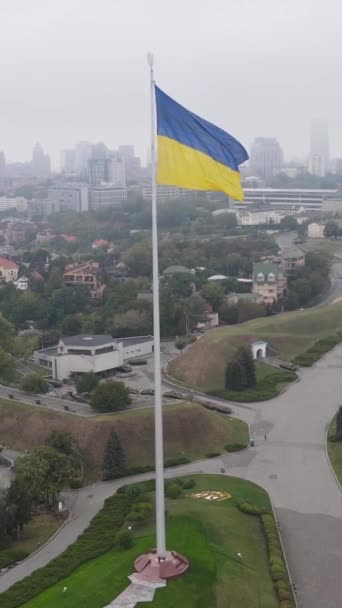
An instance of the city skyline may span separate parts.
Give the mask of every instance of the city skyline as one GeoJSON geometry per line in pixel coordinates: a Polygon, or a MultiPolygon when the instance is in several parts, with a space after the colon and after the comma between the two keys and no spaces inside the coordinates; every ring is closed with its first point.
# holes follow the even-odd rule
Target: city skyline
{"type": "Polygon", "coordinates": [[[274,137],[279,140],[287,158],[307,155],[309,150],[310,122],[315,116],[328,119],[331,127],[331,157],[342,155],[342,126],[339,119],[339,84],[336,77],[341,49],[337,18],[341,10],[337,0],[328,0],[324,7],[316,0],[306,0],[283,8],[279,1],[260,0],[257,6],[250,0],[227,3],[221,0],[182,3],[178,0],[163,6],[155,0],[147,0],[143,6],[136,0],[118,1],[114,6],[106,0],[98,12],[89,0],[56,3],[31,0],[24,4],[15,0],[3,12],[0,27],[2,91],[0,126],[1,146],[9,160],[27,161],[35,142],[39,141],[50,155],[54,169],[58,167],[60,150],[73,146],[77,140],[104,141],[113,149],[123,142],[133,142],[140,157],[145,158],[148,135],[148,74],[145,53],[151,49],[155,52],[157,81],[166,92],[190,109],[232,133],[249,149],[255,136],[274,137]]]}

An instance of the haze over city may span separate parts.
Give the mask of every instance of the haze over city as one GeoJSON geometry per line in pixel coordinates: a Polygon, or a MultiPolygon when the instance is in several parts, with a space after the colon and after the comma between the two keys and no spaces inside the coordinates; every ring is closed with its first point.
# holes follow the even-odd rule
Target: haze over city
{"type": "Polygon", "coordinates": [[[10,3],[2,2],[0,33],[1,92],[0,147],[11,161],[30,160],[33,145],[39,140],[51,156],[53,168],[59,168],[60,150],[73,146],[77,140],[104,141],[112,148],[124,142],[134,143],[140,156],[147,157],[149,113],[147,51],[155,52],[157,82],[166,92],[192,110],[231,132],[248,148],[255,136],[277,137],[287,158],[308,155],[310,122],[313,117],[327,119],[329,123],[331,156],[342,156],[342,126],[340,120],[341,87],[338,79],[342,46],[339,30],[342,9],[338,0],[316,1],[244,0],[182,1],[132,0],[102,1],[97,5],[89,1],[14,0],[10,3]]]}

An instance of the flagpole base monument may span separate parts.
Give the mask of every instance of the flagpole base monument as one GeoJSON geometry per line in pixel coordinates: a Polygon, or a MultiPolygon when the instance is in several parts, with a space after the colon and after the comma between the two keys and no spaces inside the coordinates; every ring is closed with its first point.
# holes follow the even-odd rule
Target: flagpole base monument
{"type": "Polygon", "coordinates": [[[175,579],[185,574],[189,567],[189,562],[184,556],[174,551],[166,551],[163,559],[159,559],[156,549],[137,558],[134,563],[134,567],[136,572],[133,576],[135,582],[151,584],[159,586],[164,586],[166,581],[175,579]]]}
{"type": "Polygon", "coordinates": [[[161,387],[160,326],[159,293],[159,271],[158,248],[156,167],[156,119],[154,69],[153,55],[149,52],[148,59],[150,69],[151,121],[152,206],[152,245],[153,267],[153,320],[154,342],[154,390],[155,394],[154,403],[155,437],[155,476],[156,486],[155,490],[156,510],[156,549],[137,558],[134,563],[135,573],[129,578],[133,582],[155,586],[164,586],[167,580],[174,579],[184,574],[189,569],[189,562],[185,557],[175,551],[166,550],[165,519],[164,463],[163,434],[162,394],[161,387]]]}

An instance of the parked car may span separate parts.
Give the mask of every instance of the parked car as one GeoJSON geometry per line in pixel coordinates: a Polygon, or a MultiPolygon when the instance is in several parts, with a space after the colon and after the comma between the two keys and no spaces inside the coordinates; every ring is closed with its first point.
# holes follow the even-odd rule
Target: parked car
{"type": "Polygon", "coordinates": [[[140,392],[141,395],[154,395],[155,393],[154,389],[150,388],[145,388],[147,389],[141,389],[140,392]]]}
{"type": "Polygon", "coordinates": [[[184,399],[184,397],[183,393],[176,391],[172,390],[164,393],[163,396],[167,398],[178,399],[184,399]]]}

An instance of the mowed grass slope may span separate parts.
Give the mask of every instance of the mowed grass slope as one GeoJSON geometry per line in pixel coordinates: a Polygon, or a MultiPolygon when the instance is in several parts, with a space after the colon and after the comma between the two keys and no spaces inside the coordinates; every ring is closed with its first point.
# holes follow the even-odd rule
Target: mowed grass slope
{"type": "MultiPolygon", "coordinates": [[[[32,406],[28,406],[10,401],[0,400],[0,443],[18,451],[30,450],[43,444],[52,430],[60,430],[69,431],[76,439],[95,477],[101,477],[104,450],[108,436],[113,427],[118,433],[127,454],[127,467],[154,465],[154,413],[152,408],[131,411],[105,416],[90,418],[70,415],[32,406]]],[[[248,444],[248,427],[244,422],[206,409],[199,405],[186,403],[164,406],[164,423],[165,455],[166,459],[182,455],[192,459],[204,458],[208,452],[222,452],[226,443],[235,443],[248,444]]]]}
{"type": "Polygon", "coordinates": [[[267,341],[269,346],[281,359],[290,360],[295,356],[305,351],[316,339],[334,334],[338,325],[342,322],[342,301],[333,305],[286,313],[270,317],[252,320],[242,324],[215,329],[208,332],[194,343],[191,347],[169,364],[168,371],[172,376],[188,385],[205,391],[217,387],[224,387],[224,376],[226,365],[239,346],[248,346],[254,339],[263,339],[267,341]]]}
{"type": "MultiPolygon", "coordinates": [[[[279,605],[269,571],[266,545],[259,518],[241,513],[236,506],[242,501],[249,501],[268,511],[272,509],[267,494],[259,487],[244,480],[217,475],[199,475],[192,478],[196,480],[196,488],[184,492],[181,498],[167,501],[167,545],[186,555],[191,565],[189,572],[182,578],[169,583],[166,588],[157,590],[153,602],[147,604],[153,608],[227,608],[278,608],[279,605]],[[188,497],[189,493],[203,490],[223,490],[231,495],[230,499],[217,503],[188,497]],[[243,563],[237,558],[240,551],[243,556],[243,563]]],[[[23,608],[74,608],[80,605],[84,608],[102,608],[110,603],[129,583],[126,576],[132,572],[132,563],[137,556],[155,545],[154,527],[148,526],[135,531],[136,543],[132,550],[121,552],[111,551],[77,569],[74,573],[27,603],[23,608]],[[67,586],[67,592],[62,594],[63,586],[67,586]]]]}

